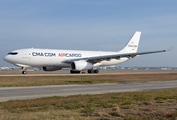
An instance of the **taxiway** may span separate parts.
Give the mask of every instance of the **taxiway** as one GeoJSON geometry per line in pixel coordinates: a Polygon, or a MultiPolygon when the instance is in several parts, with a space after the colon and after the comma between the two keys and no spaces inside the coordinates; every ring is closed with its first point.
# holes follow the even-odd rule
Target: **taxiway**
{"type": "Polygon", "coordinates": [[[65,96],[76,95],[83,94],[81,95],[92,94],[97,94],[112,93],[129,92],[138,91],[151,90],[166,89],[173,88],[177,88],[177,80],[172,80],[174,81],[166,81],[146,82],[127,82],[113,83],[97,84],[77,85],[55,85],[45,86],[25,87],[4,87],[0,88],[0,101],[4,101],[20,99],[29,99],[45,97],[56,96],[65,96]]]}
{"type": "Polygon", "coordinates": [[[91,74],[84,73],[82,74],[83,73],[79,74],[55,74],[57,73],[53,74],[44,74],[46,73],[40,74],[0,74],[0,77],[6,77],[13,76],[11,77],[18,76],[28,76],[26,77],[31,76],[83,76],[98,75],[119,75],[134,74],[166,74],[173,73],[177,73],[177,72],[128,72],[122,73],[123,72],[119,73],[105,73],[91,74]]]}

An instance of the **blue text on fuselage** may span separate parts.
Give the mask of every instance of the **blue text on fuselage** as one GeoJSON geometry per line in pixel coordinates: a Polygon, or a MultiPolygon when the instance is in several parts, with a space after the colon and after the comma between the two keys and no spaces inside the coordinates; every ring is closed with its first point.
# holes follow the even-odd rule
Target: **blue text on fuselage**
{"type": "Polygon", "coordinates": [[[49,53],[45,52],[47,53],[39,52],[33,52],[32,55],[35,56],[39,56],[52,57],[56,57],[56,54],[54,53],[49,53]]]}

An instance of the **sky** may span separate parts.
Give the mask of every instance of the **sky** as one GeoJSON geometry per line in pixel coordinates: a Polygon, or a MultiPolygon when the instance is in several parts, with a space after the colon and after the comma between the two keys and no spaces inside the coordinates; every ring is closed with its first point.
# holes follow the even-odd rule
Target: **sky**
{"type": "Polygon", "coordinates": [[[140,0],[66,0],[0,0],[0,64],[4,66],[13,66],[2,59],[9,52],[13,50],[25,48],[35,48],[62,49],[98,51],[118,51],[122,49],[137,30],[142,32],[138,51],[140,52],[160,50],[166,49],[174,45],[176,46],[172,51],[164,53],[160,53],[140,56],[122,64],[118,65],[123,66],[177,66],[177,53],[176,55],[177,48],[177,0],[148,0],[144,1],[140,0]]]}

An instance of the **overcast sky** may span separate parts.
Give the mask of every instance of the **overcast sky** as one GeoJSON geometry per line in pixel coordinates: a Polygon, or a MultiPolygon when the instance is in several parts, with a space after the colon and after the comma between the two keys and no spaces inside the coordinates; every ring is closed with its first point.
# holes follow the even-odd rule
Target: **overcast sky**
{"type": "Polygon", "coordinates": [[[148,0],[144,1],[140,0],[0,0],[0,63],[4,66],[14,66],[2,60],[2,58],[10,51],[23,48],[42,48],[63,49],[86,50],[118,51],[122,49],[136,31],[140,31],[142,32],[139,49],[138,50],[139,52],[159,50],[166,49],[174,45],[176,46],[172,51],[166,53],[162,53],[140,56],[130,61],[120,64],[120,66],[177,66],[177,53],[176,55],[177,48],[177,0],[148,0]]]}

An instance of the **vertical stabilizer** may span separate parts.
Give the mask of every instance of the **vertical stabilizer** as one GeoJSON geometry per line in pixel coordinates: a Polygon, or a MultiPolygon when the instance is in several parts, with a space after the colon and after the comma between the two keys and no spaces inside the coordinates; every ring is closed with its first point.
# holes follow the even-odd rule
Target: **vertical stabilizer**
{"type": "Polygon", "coordinates": [[[138,49],[140,37],[141,36],[141,32],[138,31],[136,32],[135,33],[131,39],[128,43],[120,52],[125,53],[136,53],[138,49]]]}

